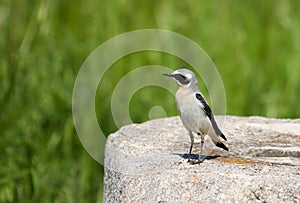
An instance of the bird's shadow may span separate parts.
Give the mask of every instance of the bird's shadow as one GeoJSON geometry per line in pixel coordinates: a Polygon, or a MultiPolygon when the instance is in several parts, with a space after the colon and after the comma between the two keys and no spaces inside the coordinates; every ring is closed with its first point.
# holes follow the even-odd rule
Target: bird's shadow
{"type": "MultiPolygon", "coordinates": [[[[191,155],[184,153],[186,154],[174,153],[174,155],[180,156],[180,157],[189,160],[187,159],[194,160],[199,160],[199,155],[195,154],[191,154],[191,155]]],[[[201,160],[212,160],[220,157],[222,157],[218,155],[214,156],[211,156],[201,155],[201,160]]]]}

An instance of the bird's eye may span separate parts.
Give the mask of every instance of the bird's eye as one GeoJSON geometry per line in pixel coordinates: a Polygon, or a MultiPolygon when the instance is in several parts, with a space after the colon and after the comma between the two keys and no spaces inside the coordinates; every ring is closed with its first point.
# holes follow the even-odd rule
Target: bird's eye
{"type": "Polygon", "coordinates": [[[189,79],[185,76],[180,74],[177,74],[175,77],[181,84],[185,85],[189,83],[189,79]]]}

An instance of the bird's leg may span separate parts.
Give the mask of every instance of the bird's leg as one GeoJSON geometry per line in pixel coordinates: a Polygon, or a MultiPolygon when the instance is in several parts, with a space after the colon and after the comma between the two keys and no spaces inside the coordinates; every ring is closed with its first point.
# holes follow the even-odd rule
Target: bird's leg
{"type": "Polygon", "coordinates": [[[201,158],[203,148],[204,142],[204,137],[205,139],[204,135],[205,136],[204,134],[200,134],[201,138],[200,152],[198,159],[199,163],[203,161],[201,158]]]}
{"type": "Polygon", "coordinates": [[[188,162],[190,162],[192,150],[194,142],[194,137],[192,131],[189,131],[190,138],[191,140],[191,144],[189,152],[189,155],[188,162]]]}

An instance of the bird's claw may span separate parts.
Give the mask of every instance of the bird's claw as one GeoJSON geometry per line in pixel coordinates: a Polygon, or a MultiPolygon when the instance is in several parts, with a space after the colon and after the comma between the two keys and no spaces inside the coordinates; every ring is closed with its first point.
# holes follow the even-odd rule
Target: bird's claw
{"type": "Polygon", "coordinates": [[[189,163],[193,165],[199,164],[203,162],[205,160],[200,159],[196,160],[190,160],[189,158],[188,163],[189,163]]]}

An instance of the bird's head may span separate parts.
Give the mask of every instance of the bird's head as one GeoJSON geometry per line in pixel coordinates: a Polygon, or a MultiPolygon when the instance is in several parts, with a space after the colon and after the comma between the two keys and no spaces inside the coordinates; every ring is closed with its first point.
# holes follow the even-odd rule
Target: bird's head
{"type": "Polygon", "coordinates": [[[179,87],[183,87],[185,88],[198,86],[198,83],[195,74],[191,71],[187,69],[179,69],[169,74],[164,74],[162,75],[167,76],[173,78],[179,86],[179,87]]]}

